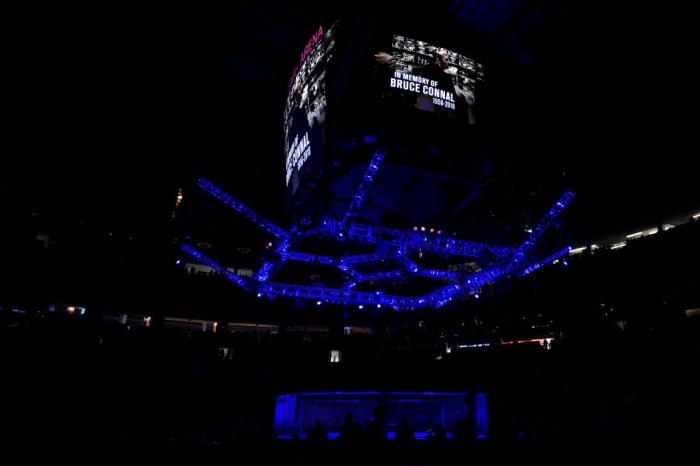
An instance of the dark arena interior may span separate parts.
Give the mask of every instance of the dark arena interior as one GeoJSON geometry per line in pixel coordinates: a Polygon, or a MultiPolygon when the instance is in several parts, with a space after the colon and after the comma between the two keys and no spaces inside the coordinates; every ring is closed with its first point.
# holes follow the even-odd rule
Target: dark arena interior
{"type": "Polygon", "coordinates": [[[700,197],[693,153],[697,155],[697,26],[689,6],[658,3],[498,0],[316,2],[183,0],[175,2],[9,3],[2,5],[3,132],[0,141],[0,446],[7,459],[46,455],[100,463],[113,459],[210,464],[572,464],[678,464],[696,457],[700,404],[700,197]]]}

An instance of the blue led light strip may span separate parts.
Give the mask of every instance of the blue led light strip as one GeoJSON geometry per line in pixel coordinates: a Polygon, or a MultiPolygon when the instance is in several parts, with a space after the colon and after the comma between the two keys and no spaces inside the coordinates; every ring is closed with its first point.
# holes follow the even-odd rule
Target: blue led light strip
{"type": "Polygon", "coordinates": [[[415,275],[428,277],[435,278],[455,280],[459,279],[464,277],[465,275],[459,272],[443,270],[435,269],[429,269],[419,268],[415,275]]]}
{"type": "MultiPolygon", "coordinates": [[[[357,223],[353,223],[348,226],[344,236],[348,239],[366,243],[385,243],[398,247],[419,247],[423,249],[439,253],[471,257],[478,257],[487,253],[498,258],[510,257],[515,249],[511,247],[482,243],[459,239],[450,236],[411,231],[406,231],[357,223]]],[[[338,237],[340,230],[340,223],[333,219],[323,218],[317,227],[306,232],[306,235],[318,234],[324,236],[338,237]]]]}
{"type": "Polygon", "coordinates": [[[508,272],[512,262],[510,262],[504,266],[493,266],[475,273],[467,277],[460,282],[447,285],[433,292],[427,294],[424,298],[435,307],[440,307],[458,296],[476,291],[484,285],[495,280],[508,272]]]}
{"type": "MultiPolygon", "coordinates": [[[[419,247],[425,250],[441,253],[445,253],[462,256],[473,257],[478,257],[488,253],[496,257],[508,257],[513,253],[513,248],[502,246],[463,240],[448,236],[409,231],[403,234],[403,245],[415,248],[419,247]]],[[[387,229],[382,228],[385,232],[387,229]]]]}
{"type": "Polygon", "coordinates": [[[378,253],[335,257],[297,251],[288,251],[284,254],[288,260],[301,262],[316,263],[328,265],[347,265],[371,262],[394,258],[398,255],[394,252],[378,253]]]}
{"type": "Polygon", "coordinates": [[[285,255],[288,260],[300,262],[315,263],[329,265],[336,265],[340,263],[339,258],[334,257],[296,251],[287,251],[285,255]]]}
{"type": "Polygon", "coordinates": [[[204,178],[200,178],[197,183],[199,187],[209,194],[223,202],[279,239],[285,242],[289,240],[289,234],[276,225],[259,214],[242,202],[238,201],[220,188],[204,178]]]}
{"type": "Polygon", "coordinates": [[[412,275],[455,280],[465,277],[465,274],[458,272],[435,269],[427,269],[419,267],[417,264],[407,257],[403,256],[403,264],[407,271],[412,275]]]}
{"type": "Polygon", "coordinates": [[[318,299],[337,304],[373,304],[379,307],[384,306],[388,306],[398,310],[411,309],[421,307],[424,303],[421,298],[382,294],[381,292],[358,292],[345,289],[339,289],[311,286],[306,286],[269,282],[259,284],[258,292],[265,295],[281,297],[289,297],[313,299],[318,299]]]}
{"type": "Polygon", "coordinates": [[[404,271],[396,269],[398,270],[381,271],[377,272],[373,272],[361,274],[362,281],[374,281],[396,279],[405,277],[404,271]]]}
{"type": "Polygon", "coordinates": [[[402,260],[404,266],[410,273],[414,274],[418,273],[420,267],[408,257],[404,256],[402,260]]]}
{"type": "Polygon", "coordinates": [[[528,238],[513,254],[508,262],[502,266],[493,266],[482,270],[468,277],[463,282],[448,285],[428,294],[424,298],[436,307],[440,307],[457,296],[475,291],[482,286],[504,275],[512,272],[522,266],[526,253],[530,251],[539,237],[550,227],[556,218],[566,207],[574,197],[574,192],[566,191],[563,195],[547,213],[528,238]]]}
{"type": "Polygon", "coordinates": [[[344,264],[340,264],[336,266],[337,268],[345,273],[350,277],[352,281],[358,283],[363,281],[363,278],[361,274],[354,269],[354,268],[344,264]]]}
{"type": "Polygon", "coordinates": [[[357,255],[345,256],[340,258],[340,262],[343,264],[357,264],[362,263],[373,262],[382,260],[395,258],[398,254],[394,251],[389,251],[382,253],[378,253],[357,255]]]}
{"type": "Polygon", "coordinates": [[[384,159],[384,153],[376,150],[369,163],[362,180],[361,181],[347,211],[339,223],[339,228],[338,235],[342,237],[350,219],[355,217],[359,211],[368,193],[373,181],[374,177],[378,171],[384,159]]]}
{"type": "Polygon", "coordinates": [[[519,275],[519,277],[525,276],[533,272],[538,269],[542,266],[551,263],[557,259],[567,254],[572,250],[571,245],[564,248],[537,262],[533,263],[522,271],[519,275]]]}
{"type": "Polygon", "coordinates": [[[200,262],[207,265],[229,280],[241,287],[249,291],[253,290],[253,283],[249,280],[243,277],[238,276],[212,259],[204,255],[194,248],[186,244],[181,244],[181,250],[200,262]]]}
{"type": "Polygon", "coordinates": [[[272,271],[274,268],[274,264],[266,261],[261,265],[260,269],[256,272],[254,276],[255,280],[260,282],[264,282],[268,280],[272,271]]]}
{"type": "Polygon", "coordinates": [[[532,231],[528,237],[519,248],[519,252],[526,253],[530,251],[538,239],[543,235],[546,230],[550,228],[554,221],[568,205],[575,196],[574,192],[570,190],[567,190],[532,231]]]}
{"type": "Polygon", "coordinates": [[[469,392],[444,392],[424,391],[420,392],[392,391],[321,391],[317,392],[310,391],[306,392],[301,392],[279,395],[277,398],[289,396],[303,397],[308,396],[335,396],[339,395],[360,396],[375,396],[379,395],[400,396],[407,396],[411,397],[427,395],[431,396],[439,396],[458,397],[463,398],[469,395],[469,392]]]}

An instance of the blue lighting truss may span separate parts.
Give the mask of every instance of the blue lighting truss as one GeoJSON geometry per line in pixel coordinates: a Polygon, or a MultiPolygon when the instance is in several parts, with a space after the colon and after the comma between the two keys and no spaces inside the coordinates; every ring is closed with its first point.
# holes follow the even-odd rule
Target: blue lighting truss
{"type": "Polygon", "coordinates": [[[200,178],[197,183],[199,187],[209,194],[218,199],[267,231],[280,240],[285,242],[289,240],[290,235],[282,229],[256,212],[244,203],[237,200],[205,178],[200,178]]]}
{"type": "Polygon", "coordinates": [[[564,248],[539,261],[533,263],[524,269],[520,272],[519,277],[525,276],[533,272],[543,266],[551,263],[563,256],[568,254],[572,250],[571,245],[564,248]]]}
{"type": "Polygon", "coordinates": [[[373,181],[374,177],[379,170],[384,158],[384,153],[376,150],[373,156],[369,163],[362,180],[356,191],[356,192],[352,199],[348,210],[341,220],[338,234],[342,237],[344,231],[347,226],[350,219],[355,217],[359,211],[368,193],[373,181]]]}
{"type": "MultiPolygon", "coordinates": [[[[405,231],[389,228],[356,223],[351,223],[344,235],[346,239],[368,244],[385,243],[392,246],[401,247],[405,246],[418,247],[430,252],[469,257],[479,257],[488,254],[498,257],[510,257],[515,250],[510,247],[470,241],[455,238],[446,234],[425,233],[411,230],[405,231]]],[[[334,237],[338,237],[341,230],[340,223],[333,219],[323,218],[317,228],[306,231],[305,236],[315,235],[334,237]]]]}
{"type": "Polygon", "coordinates": [[[540,223],[533,229],[529,236],[521,246],[520,245],[519,252],[526,253],[530,251],[544,232],[550,228],[556,219],[571,202],[575,195],[573,191],[567,190],[557,201],[554,206],[550,209],[540,223]]]}
{"type": "Polygon", "coordinates": [[[213,269],[218,273],[244,289],[248,291],[253,291],[255,287],[249,279],[237,275],[226,268],[187,244],[181,244],[181,250],[200,262],[207,265],[213,269]]]}
{"type": "Polygon", "coordinates": [[[254,275],[255,280],[260,282],[264,282],[268,280],[274,268],[274,264],[270,262],[265,261],[257,271],[254,275]]]}
{"type": "Polygon", "coordinates": [[[567,190],[531,231],[523,243],[517,248],[458,239],[449,234],[428,233],[414,229],[404,231],[385,227],[356,223],[352,221],[359,211],[381,166],[384,156],[382,152],[375,152],[347,211],[341,220],[322,218],[318,224],[309,226],[302,231],[295,224],[289,233],[282,229],[204,178],[198,181],[199,187],[246,217],[277,238],[277,245],[271,250],[279,257],[279,261],[264,260],[251,279],[237,275],[189,245],[183,244],[180,249],[195,259],[211,267],[227,279],[258,296],[299,298],[344,305],[385,307],[400,310],[440,307],[458,297],[472,294],[476,298],[481,287],[505,276],[524,276],[568,253],[571,247],[564,248],[539,261],[532,261],[529,257],[538,240],[553,224],[574,197],[574,193],[567,190]],[[331,266],[341,271],[346,279],[339,289],[316,285],[307,286],[273,282],[270,278],[288,261],[304,262],[331,266]],[[386,294],[381,291],[355,291],[354,287],[362,282],[377,286],[386,281],[402,281],[417,276],[432,278],[443,283],[437,289],[421,296],[406,296],[386,294]],[[373,246],[376,251],[366,254],[344,255],[321,255],[296,249],[300,237],[330,237],[335,240],[373,246]],[[470,273],[421,267],[408,256],[430,253],[447,257],[454,256],[468,257],[480,264],[480,269],[470,273]],[[383,263],[381,270],[371,271],[372,267],[383,263]],[[361,265],[370,271],[360,272],[357,267],[361,265]]]}

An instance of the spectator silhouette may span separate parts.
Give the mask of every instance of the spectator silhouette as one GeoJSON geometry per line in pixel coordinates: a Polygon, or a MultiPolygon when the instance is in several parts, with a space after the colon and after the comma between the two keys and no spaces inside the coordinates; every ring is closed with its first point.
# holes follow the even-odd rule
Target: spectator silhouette
{"type": "Polygon", "coordinates": [[[438,447],[440,447],[444,446],[447,442],[447,436],[445,431],[443,427],[442,426],[438,426],[435,430],[433,436],[432,435],[433,444],[438,447]]]}
{"type": "Polygon", "coordinates": [[[385,422],[386,418],[387,406],[386,401],[382,400],[377,405],[373,410],[374,422],[375,430],[383,435],[385,430],[385,422]]]}
{"type": "Polygon", "coordinates": [[[397,445],[403,447],[407,447],[413,445],[415,439],[415,435],[413,431],[410,427],[407,420],[403,419],[401,422],[399,430],[397,431],[396,438],[397,445]]]}
{"type": "Polygon", "coordinates": [[[358,439],[358,435],[360,430],[358,425],[353,420],[353,412],[347,412],[345,418],[345,422],[341,428],[340,436],[342,441],[346,444],[352,444],[356,443],[358,439]]]}
{"type": "Polygon", "coordinates": [[[379,427],[375,421],[371,419],[367,419],[365,422],[364,430],[362,433],[362,440],[363,446],[373,449],[381,446],[385,438],[383,430],[380,430],[379,427]]]}
{"type": "Polygon", "coordinates": [[[326,443],[328,439],[327,433],[322,427],[320,420],[316,420],[315,422],[313,431],[311,432],[312,436],[312,442],[318,445],[322,445],[326,443]]]}

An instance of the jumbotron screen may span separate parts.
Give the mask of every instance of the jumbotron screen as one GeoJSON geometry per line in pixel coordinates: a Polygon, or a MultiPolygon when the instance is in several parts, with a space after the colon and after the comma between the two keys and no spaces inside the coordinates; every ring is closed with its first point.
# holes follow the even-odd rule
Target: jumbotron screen
{"type": "Polygon", "coordinates": [[[320,170],[319,158],[327,105],[327,65],[332,56],[332,52],[335,44],[335,24],[325,32],[321,26],[309,41],[301,54],[299,64],[292,73],[289,85],[289,91],[284,113],[284,138],[286,160],[285,164],[286,184],[293,194],[298,188],[302,178],[320,170]]]}
{"type": "Polygon", "coordinates": [[[376,50],[373,57],[380,75],[380,90],[386,100],[405,106],[411,106],[421,110],[446,114],[452,117],[465,118],[470,124],[474,124],[475,93],[478,82],[484,79],[484,66],[471,59],[453,51],[418,40],[400,35],[393,35],[390,51],[376,50]]]}

